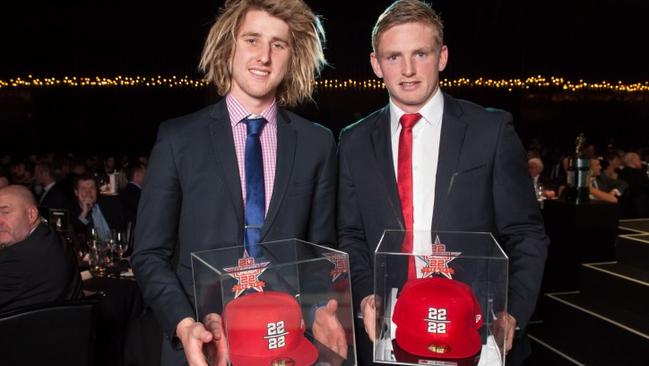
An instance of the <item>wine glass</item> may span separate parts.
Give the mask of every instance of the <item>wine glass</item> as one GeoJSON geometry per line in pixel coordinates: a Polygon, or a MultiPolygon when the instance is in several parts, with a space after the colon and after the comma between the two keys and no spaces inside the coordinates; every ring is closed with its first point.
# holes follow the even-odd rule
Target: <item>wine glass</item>
{"type": "Polygon", "coordinates": [[[114,231],[113,235],[114,241],[114,252],[116,255],[118,263],[124,259],[124,253],[128,250],[129,244],[125,233],[120,231],[114,231]]]}

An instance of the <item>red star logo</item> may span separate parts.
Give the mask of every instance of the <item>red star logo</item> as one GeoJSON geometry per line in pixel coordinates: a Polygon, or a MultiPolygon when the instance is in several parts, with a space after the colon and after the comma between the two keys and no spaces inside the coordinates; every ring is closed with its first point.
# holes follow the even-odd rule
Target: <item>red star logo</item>
{"type": "Polygon", "coordinates": [[[418,256],[426,262],[426,266],[421,269],[421,278],[431,277],[435,274],[441,274],[451,280],[454,273],[454,269],[449,267],[449,263],[457,257],[461,255],[461,252],[447,252],[445,244],[443,244],[439,241],[439,237],[436,237],[435,242],[431,244],[431,255],[418,256]]]}
{"type": "Polygon", "coordinates": [[[334,282],[343,274],[347,272],[348,261],[345,255],[338,253],[324,253],[323,256],[329,261],[334,264],[334,268],[329,272],[332,277],[332,282],[334,282]]]}
{"type": "Polygon", "coordinates": [[[237,279],[238,283],[231,289],[235,294],[235,299],[248,289],[253,289],[258,292],[263,292],[263,288],[267,284],[257,278],[266,270],[270,262],[255,263],[255,258],[248,255],[247,251],[244,251],[243,257],[238,260],[237,266],[225,268],[224,269],[230,277],[237,279]]]}

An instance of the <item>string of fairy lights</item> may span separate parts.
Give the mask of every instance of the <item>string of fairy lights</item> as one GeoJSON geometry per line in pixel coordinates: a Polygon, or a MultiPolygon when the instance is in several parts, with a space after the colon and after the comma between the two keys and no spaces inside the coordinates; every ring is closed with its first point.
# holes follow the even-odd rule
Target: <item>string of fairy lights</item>
{"type": "MultiPolygon", "coordinates": [[[[7,80],[0,79],[0,89],[86,88],[206,88],[209,84],[203,80],[186,76],[121,76],[95,76],[91,77],[75,76],[53,77],[37,77],[30,75],[24,77],[11,78],[7,80]]],[[[480,78],[469,78],[443,79],[439,81],[443,88],[476,88],[505,90],[510,92],[532,90],[542,90],[572,92],[588,91],[597,92],[642,93],[649,93],[649,81],[632,83],[619,81],[615,82],[607,81],[589,82],[582,80],[570,80],[560,77],[546,77],[538,75],[522,79],[518,78],[502,79],[480,78]]],[[[315,81],[316,90],[344,90],[379,91],[385,88],[383,81],[379,79],[356,80],[352,79],[325,79],[315,81]]]]}

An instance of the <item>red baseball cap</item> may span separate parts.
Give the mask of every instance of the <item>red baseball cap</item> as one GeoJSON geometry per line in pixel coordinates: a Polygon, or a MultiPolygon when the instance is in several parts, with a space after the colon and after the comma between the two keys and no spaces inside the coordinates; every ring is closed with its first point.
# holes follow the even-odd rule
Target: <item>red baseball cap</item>
{"type": "Polygon", "coordinates": [[[405,284],[396,302],[392,319],[396,326],[396,342],[400,348],[409,353],[420,356],[432,358],[453,359],[466,358],[476,355],[481,349],[481,340],[478,330],[483,324],[481,309],[475,295],[469,286],[461,282],[441,277],[426,278],[411,280],[405,284]]]}
{"type": "Polygon", "coordinates": [[[315,363],[318,357],[318,353],[314,345],[307,340],[304,335],[304,324],[300,306],[294,297],[284,292],[265,291],[242,296],[228,303],[225,308],[224,319],[229,348],[230,362],[235,366],[274,366],[287,365],[296,366],[311,365],[315,363]]]}

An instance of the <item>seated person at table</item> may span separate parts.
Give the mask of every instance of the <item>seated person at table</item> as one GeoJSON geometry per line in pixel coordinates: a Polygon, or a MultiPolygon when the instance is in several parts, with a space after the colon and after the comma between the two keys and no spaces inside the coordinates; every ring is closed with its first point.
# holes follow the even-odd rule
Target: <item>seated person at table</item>
{"type": "Polygon", "coordinates": [[[543,197],[548,198],[553,198],[556,196],[555,192],[552,188],[553,185],[551,184],[550,180],[540,175],[543,171],[544,167],[542,160],[535,157],[528,160],[528,170],[531,177],[533,181],[535,193],[537,194],[537,200],[539,197],[539,191],[541,190],[543,197]]]}
{"type": "Polygon", "coordinates": [[[4,187],[9,185],[9,178],[0,166],[0,188],[4,187]]]}
{"type": "Polygon", "coordinates": [[[616,203],[618,202],[617,197],[621,193],[616,189],[609,189],[608,187],[604,187],[600,186],[597,179],[601,174],[601,165],[599,159],[593,158],[589,161],[590,169],[590,198],[594,200],[605,201],[605,202],[616,203]]]}
{"type": "MultiPolygon", "coordinates": [[[[607,159],[602,159],[598,162],[600,162],[601,168],[601,172],[596,178],[596,182],[599,188],[606,191],[610,191],[616,189],[618,193],[615,194],[619,197],[624,195],[628,188],[628,183],[618,178],[618,174],[616,170],[616,165],[607,159]]],[[[619,160],[617,157],[614,159],[619,160]]]]}
{"type": "Polygon", "coordinates": [[[97,183],[92,175],[85,174],[76,178],[74,184],[74,191],[76,198],[76,202],[71,205],[70,212],[71,219],[74,223],[75,232],[78,234],[86,234],[92,228],[100,239],[107,240],[111,238],[111,230],[123,231],[126,226],[126,220],[123,207],[119,199],[113,196],[105,197],[98,194],[98,188],[97,183]]]}
{"type": "Polygon", "coordinates": [[[49,226],[41,221],[34,197],[27,188],[15,184],[0,188],[0,312],[35,304],[81,298],[81,281],[74,253],[49,226]]]}
{"type": "Polygon", "coordinates": [[[646,173],[646,167],[642,162],[639,155],[634,152],[627,152],[624,157],[624,163],[625,167],[619,173],[619,178],[625,181],[629,184],[628,190],[626,194],[628,194],[627,198],[629,205],[623,209],[623,214],[624,218],[640,218],[649,217],[649,178],[646,173]]]}
{"type": "Polygon", "coordinates": [[[623,167],[623,163],[622,159],[619,154],[619,151],[610,149],[612,150],[607,151],[605,158],[601,163],[602,167],[602,174],[607,176],[612,179],[619,180],[619,170],[623,167]]]}
{"type": "Polygon", "coordinates": [[[65,176],[60,179],[59,184],[61,184],[69,200],[75,200],[76,198],[74,194],[74,182],[76,178],[82,175],[87,173],[87,168],[81,160],[73,159],[70,163],[70,170],[65,176]]]}
{"type": "Polygon", "coordinates": [[[69,205],[69,201],[64,189],[63,186],[54,179],[54,169],[50,163],[42,162],[35,166],[35,181],[43,187],[43,191],[40,196],[38,203],[41,214],[45,218],[49,217],[49,209],[66,209],[69,205]]]}
{"type": "Polygon", "coordinates": [[[29,187],[33,182],[32,172],[29,167],[27,161],[22,160],[13,164],[11,168],[11,177],[10,181],[14,184],[20,184],[29,187]]]}
{"type": "Polygon", "coordinates": [[[120,194],[120,198],[126,211],[129,221],[134,222],[136,217],[141,192],[141,188],[144,183],[144,180],[146,172],[146,166],[139,162],[133,162],[127,166],[126,172],[128,183],[125,188],[120,194]]]}

